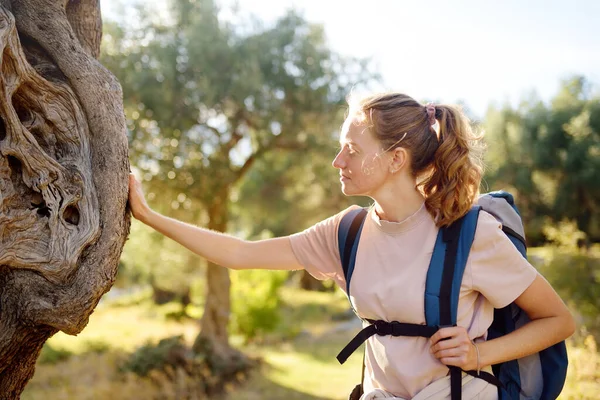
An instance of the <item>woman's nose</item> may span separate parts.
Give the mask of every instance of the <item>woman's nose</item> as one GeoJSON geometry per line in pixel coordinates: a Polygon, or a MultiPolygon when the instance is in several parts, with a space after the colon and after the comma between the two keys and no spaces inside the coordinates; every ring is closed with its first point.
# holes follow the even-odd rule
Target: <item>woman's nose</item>
{"type": "Polygon", "coordinates": [[[333,168],[342,169],[345,167],[345,162],[343,161],[342,152],[341,150],[335,157],[332,163],[333,168]]]}

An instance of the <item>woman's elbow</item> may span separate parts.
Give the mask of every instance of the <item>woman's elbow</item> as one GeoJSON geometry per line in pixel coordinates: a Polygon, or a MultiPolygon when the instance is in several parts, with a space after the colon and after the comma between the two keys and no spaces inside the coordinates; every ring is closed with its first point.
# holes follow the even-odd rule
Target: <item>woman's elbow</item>
{"type": "Polygon", "coordinates": [[[563,334],[565,339],[571,336],[575,333],[576,327],[576,323],[574,318],[571,312],[567,309],[561,316],[561,325],[563,334]]]}

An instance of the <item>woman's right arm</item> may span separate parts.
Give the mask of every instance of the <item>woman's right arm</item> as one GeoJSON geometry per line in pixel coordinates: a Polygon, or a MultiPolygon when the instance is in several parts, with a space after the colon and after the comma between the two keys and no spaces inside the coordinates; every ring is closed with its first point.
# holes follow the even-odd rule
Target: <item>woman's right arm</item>
{"type": "Polygon", "coordinates": [[[292,249],[289,237],[283,237],[252,242],[244,240],[222,233],[198,227],[160,214],[154,211],[147,205],[141,185],[131,173],[129,179],[129,201],[131,210],[134,217],[157,231],[174,240],[195,253],[218,265],[233,269],[265,269],[294,270],[304,268],[297,261],[292,249]]]}

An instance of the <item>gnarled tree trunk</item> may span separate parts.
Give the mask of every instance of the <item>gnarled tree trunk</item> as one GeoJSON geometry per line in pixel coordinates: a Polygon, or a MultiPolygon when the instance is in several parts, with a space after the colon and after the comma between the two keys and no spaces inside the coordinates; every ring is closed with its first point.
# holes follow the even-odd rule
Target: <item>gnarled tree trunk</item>
{"type": "Polygon", "coordinates": [[[99,0],[0,0],[0,40],[1,52],[0,103],[0,391],[3,399],[18,398],[34,371],[35,363],[44,342],[59,330],[69,334],[77,334],[86,326],[89,317],[101,297],[113,284],[121,251],[129,229],[129,218],[126,212],[128,161],[121,88],[114,76],[98,63],[101,23],[99,0]]]}

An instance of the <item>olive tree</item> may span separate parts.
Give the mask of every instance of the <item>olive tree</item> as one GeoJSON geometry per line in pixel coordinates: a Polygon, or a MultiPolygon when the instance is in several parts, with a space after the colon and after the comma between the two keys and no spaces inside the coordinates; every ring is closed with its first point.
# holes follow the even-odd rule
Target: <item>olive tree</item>
{"type": "Polygon", "coordinates": [[[121,87],[115,77],[98,62],[102,25],[99,0],[0,0],[0,44],[2,48],[0,86],[0,249],[0,391],[3,399],[18,398],[34,372],[36,360],[45,341],[59,330],[74,336],[83,329],[100,298],[113,284],[121,251],[129,229],[127,207],[128,144],[126,139],[121,87]]]}

